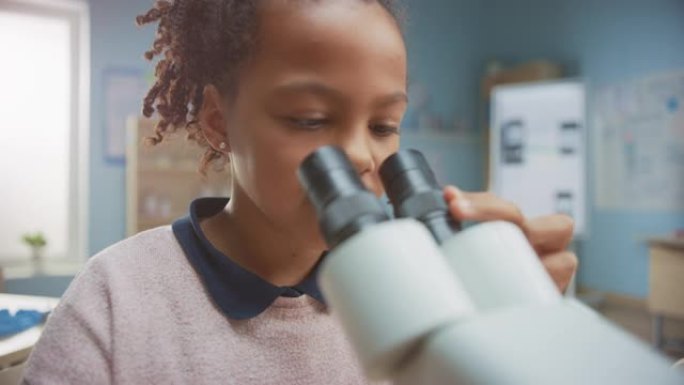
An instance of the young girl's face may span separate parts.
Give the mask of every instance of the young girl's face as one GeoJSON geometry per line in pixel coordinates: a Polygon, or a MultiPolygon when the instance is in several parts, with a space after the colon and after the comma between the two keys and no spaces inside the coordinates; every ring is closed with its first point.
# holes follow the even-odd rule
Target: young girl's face
{"type": "Polygon", "coordinates": [[[394,18],[379,3],[356,0],[314,1],[266,1],[260,8],[256,50],[238,78],[236,97],[226,103],[226,124],[234,182],[234,196],[246,196],[279,229],[313,230],[317,227],[314,212],[297,180],[296,171],[302,160],[319,146],[334,144],[345,150],[355,165],[365,185],[379,196],[383,191],[378,174],[378,168],[386,157],[397,151],[399,146],[399,125],[406,108],[406,54],[403,40],[394,18]]]}

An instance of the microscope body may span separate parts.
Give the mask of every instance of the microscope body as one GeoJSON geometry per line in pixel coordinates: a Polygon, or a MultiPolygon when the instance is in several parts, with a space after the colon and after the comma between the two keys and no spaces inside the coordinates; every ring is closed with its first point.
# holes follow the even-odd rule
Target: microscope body
{"type": "Polygon", "coordinates": [[[352,237],[330,252],[323,263],[319,277],[319,283],[327,301],[340,321],[368,376],[374,379],[386,379],[403,364],[404,360],[433,332],[474,314],[473,304],[458,281],[453,279],[449,266],[424,226],[413,219],[401,219],[375,225],[352,237]]]}
{"type": "MultiPolygon", "coordinates": [[[[339,320],[367,376],[373,380],[391,380],[398,385],[496,384],[509,385],[564,384],[600,385],[609,384],[684,384],[684,377],[670,368],[667,360],[575,300],[562,297],[519,228],[507,222],[491,222],[477,225],[462,231],[451,231],[447,219],[430,216],[427,221],[408,218],[391,220],[381,215],[362,190],[361,183],[344,181],[354,177],[352,168],[343,161],[341,152],[326,150],[303,163],[301,179],[319,213],[324,235],[332,247],[320,269],[319,284],[334,314],[339,320]],[[349,215],[351,208],[330,202],[352,202],[356,199],[366,208],[349,215]],[[325,157],[333,159],[328,165],[325,157]]],[[[439,202],[434,196],[425,195],[412,205],[421,209],[422,202],[439,202]]],[[[399,183],[402,188],[410,183],[404,180],[399,183]]],[[[384,180],[387,191],[393,186],[384,180]]]]}
{"type": "Polygon", "coordinates": [[[494,222],[475,226],[460,233],[451,241],[443,243],[441,252],[422,225],[410,219],[400,219],[372,227],[347,240],[328,255],[320,273],[321,287],[335,314],[340,320],[369,378],[378,380],[391,379],[397,385],[495,384],[508,385],[557,384],[561,385],[646,384],[682,384],[683,379],[670,369],[668,361],[576,300],[562,297],[541,267],[530,263],[529,271],[510,281],[510,270],[502,278],[496,274],[497,266],[483,270],[471,280],[463,278],[492,262],[485,259],[515,258],[526,254],[515,251],[524,237],[517,227],[505,222],[494,222]],[[452,258],[465,252],[470,260],[480,258],[480,264],[474,263],[468,272],[454,270],[452,258]],[[474,242],[477,237],[487,237],[486,241],[474,242]],[[493,247],[506,254],[493,254],[493,247]],[[458,250],[459,241],[463,241],[464,250],[458,250]],[[473,289],[479,289],[479,295],[473,295],[473,289]]]}
{"type": "Polygon", "coordinates": [[[419,351],[392,377],[396,385],[492,384],[503,385],[522,385],[543,384],[566,385],[585,384],[589,385],[610,384],[684,384],[684,378],[670,368],[670,364],[647,346],[606,321],[599,315],[570,299],[563,299],[560,303],[553,305],[515,307],[478,315],[440,330],[429,336],[419,351]]]}

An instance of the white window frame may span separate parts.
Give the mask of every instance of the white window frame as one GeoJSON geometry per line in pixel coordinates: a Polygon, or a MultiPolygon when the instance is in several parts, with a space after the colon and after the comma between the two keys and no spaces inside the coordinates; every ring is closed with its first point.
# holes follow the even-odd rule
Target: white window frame
{"type": "Polygon", "coordinates": [[[70,172],[68,222],[68,245],[65,259],[81,262],[87,260],[88,234],[89,178],[89,155],[90,83],[90,27],[89,6],[86,0],[3,0],[0,4],[0,10],[39,16],[57,17],[69,22],[72,55],[71,68],[71,93],[74,97],[70,113],[70,153],[69,168],[70,172]]]}

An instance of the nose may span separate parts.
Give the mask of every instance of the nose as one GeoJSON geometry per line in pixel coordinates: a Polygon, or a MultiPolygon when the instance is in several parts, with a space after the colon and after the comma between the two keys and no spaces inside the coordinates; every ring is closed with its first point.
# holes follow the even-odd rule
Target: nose
{"type": "Polygon", "coordinates": [[[373,151],[371,138],[361,130],[355,130],[356,132],[345,135],[339,143],[339,145],[346,153],[360,177],[366,188],[376,193],[378,187],[374,176],[377,166],[373,151]]]}
{"type": "Polygon", "coordinates": [[[375,167],[371,146],[369,138],[364,134],[362,130],[348,130],[346,134],[339,137],[338,144],[345,152],[360,175],[373,171],[375,167]]]}

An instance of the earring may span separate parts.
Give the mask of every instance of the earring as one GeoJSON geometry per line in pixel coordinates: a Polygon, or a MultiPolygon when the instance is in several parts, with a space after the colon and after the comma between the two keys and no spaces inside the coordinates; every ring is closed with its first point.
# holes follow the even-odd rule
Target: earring
{"type": "Polygon", "coordinates": [[[225,150],[227,146],[228,145],[224,142],[221,142],[219,146],[219,147],[221,150],[225,150]]]}

